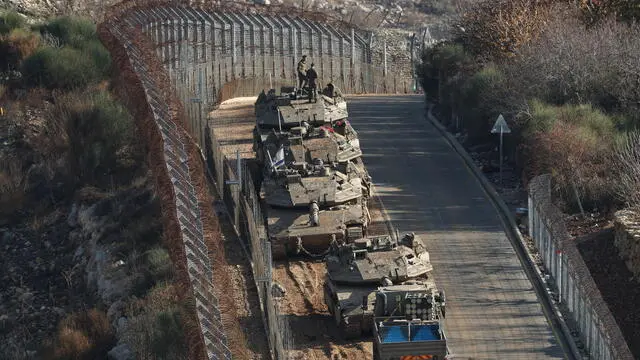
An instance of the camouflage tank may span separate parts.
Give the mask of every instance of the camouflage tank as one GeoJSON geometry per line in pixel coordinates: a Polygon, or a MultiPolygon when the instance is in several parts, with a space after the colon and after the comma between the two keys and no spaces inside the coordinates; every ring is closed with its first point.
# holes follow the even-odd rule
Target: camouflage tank
{"type": "Polygon", "coordinates": [[[357,134],[347,120],[339,120],[333,123],[320,126],[315,126],[303,121],[300,125],[283,130],[272,128],[263,128],[259,126],[254,127],[254,138],[253,149],[256,153],[258,160],[263,163],[269,160],[265,158],[267,149],[274,153],[282,146],[292,147],[293,161],[308,161],[317,158],[329,163],[343,163],[349,161],[361,161],[362,152],[357,134]]]}
{"type": "Polygon", "coordinates": [[[274,258],[282,258],[289,254],[304,254],[314,256],[323,256],[332,242],[347,242],[363,237],[369,222],[368,204],[371,180],[361,160],[362,153],[356,132],[346,120],[346,104],[341,96],[321,96],[316,104],[296,97],[295,88],[282,90],[283,95],[276,96],[274,91],[260,95],[256,104],[256,126],[254,130],[254,150],[259,163],[263,164],[264,174],[260,194],[267,211],[267,228],[274,258]]]}
{"type": "Polygon", "coordinates": [[[338,89],[333,88],[333,90],[325,88],[317,97],[315,101],[311,101],[294,87],[282,87],[279,95],[277,95],[275,89],[271,89],[266,94],[263,90],[259,95],[255,104],[255,109],[257,125],[264,128],[271,127],[281,129],[285,129],[299,125],[303,121],[315,126],[319,126],[325,124],[330,124],[338,120],[345,119],[348,117],[347,105],[345,100],[340,93],[338,89]]]}
{"type": "Polygon", "coordinates": [[[316,158],[312,163],[292,161],[291,150],[280,149],[273,157],[267,151],[268,157],[276,158],[265,168],[265,176],[261,185],[260,194],[267,211],[267,228],[274,258],[281,258],[289,254],[324,255],[332,242],[347,242],[361,238],[364,234],[370,218],[367,207],[368,189],[363,184],[360,171],[353,162],[327,164],[316,158]]]}
{"type": "Polygon", "coordinates": [[[406,234],[398,243],[389,236],[373,237],[356,241],[352,244],[334,246],[330,254],[326,257],[327,277],[324,287],[324,299],[344,338],[352,338],[371,333],[375,316],[405,316],[410,318],[419,313],[430,319],[434,313],[444,309],[444,295],[438,291],[429,276],[432,269],[426,249],[421,240],[413,234],[406,234]],[[420,304],[424,305],[426,310],[417,307],[414,314],[412,307],[402,307],[403,299],[422,298],[429,300],[420,300],[420,304]],[[427,304],[431,304],[432,308],[428,308],[427,304]]]}

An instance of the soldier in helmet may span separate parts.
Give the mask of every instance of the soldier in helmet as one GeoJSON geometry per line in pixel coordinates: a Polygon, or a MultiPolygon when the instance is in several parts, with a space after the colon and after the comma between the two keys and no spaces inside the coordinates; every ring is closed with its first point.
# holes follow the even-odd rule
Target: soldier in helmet
{"type": "Polygon", "coordinates": [[[317,73],[314,68],[314,65],[315,64],[311,63],[310,67],[307,71],[306,75],[309,87],[309,101],[316,100],[316,89],[317,87],[316,80],[318,77],[317,73]]]}
{"type": "Polygon", "coordinates": [[[301,89],[304,87],[302,86],[307,84],[307,77],[306,73],[307,73],[306,55],[303,55],[301,60],[298,62],[297,67],[297,74],[299,82],[299,84],[298,88],[301,89]]]}
{"type": "Polygon", "coordinates": [[[319,208],[318,204],[316,200],[311,201],[310,210],[310,215],[309,213],[310,219],[310,225],[313,226],[319,226],[319,208]]]}

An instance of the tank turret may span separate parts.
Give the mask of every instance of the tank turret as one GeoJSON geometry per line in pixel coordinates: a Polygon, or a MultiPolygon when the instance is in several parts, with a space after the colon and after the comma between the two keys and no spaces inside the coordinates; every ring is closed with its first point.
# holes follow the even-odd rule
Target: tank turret
{"type": "Polygon", "coordinates": [[[334,246],[326,258],[327,268],[327,277],[324,288],[325,302],[344,338],[356,337],[372,332],[374,316],[404,316],[412,317],[418,314],[432,319],[432,314],[423,311],[422,303],[437,304],[437,308],[433,308],[434,314],[444,307],[444,295],[437,291],[433,282],[429,276],[432,267],[429,260],[429,255],[423,243],[416,235],[411,233],[404,236],[397,243],[391,236],[381,236],[358,240],[351,244],[334,246]],[[403,298],[422,298],[430,300],[420,300],[414,311],[413,306],[404,306],[403,298]]]}
{"type": "Polygon", "coordinates": [[[333,283],[358,285],[363,284],[374,284],[381,285],[385,279],[394,283],[399,283],[428,274],[432,269],[428,253],[421,240],[412,233],[404,236],[398,243],[389,235],[358,239],[351,244],[336,247],[326,258],[328,277],[333,283]]]}
{"type": "Polygon", "coordinates": [[[282,87],[279,95],[274,89],[270,89],[266,94],[263,90],[259,95],[255,104],[255,112],[258,126],[263,127],[272,127],[280,129],[286,129],[297,126],[303,121],[315,126],[331,123],[348,117],[347,105],[345,99],[340,95],[339,91],[328,92],[324,91],[317,96],[316,101],[309,101],[308,97],[303,95],[293,87],[282,87]]]}
{"type": "Polygon", "coordinates": [[[327,163],[342,163],[359,159],[362,155],[359,140],[355,131],[347,120],[339,120],[339,121],[321,126],[314,126],[304,122],[297,126],[284,130],[272,128],[263,128],[257,125],[254,129],[254,138],[253,149],[256,153],[259,161],[263,163],[268,162],[267,151],[273,153],[281,147],[286,147],[291,149],[292,160],[298,162],[304,161],[309,162],[313,159],[320,159],[327,163]]]}

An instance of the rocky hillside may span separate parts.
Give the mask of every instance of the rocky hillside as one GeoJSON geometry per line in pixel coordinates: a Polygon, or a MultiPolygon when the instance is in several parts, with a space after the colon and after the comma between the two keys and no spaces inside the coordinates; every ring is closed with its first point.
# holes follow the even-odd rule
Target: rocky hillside
{"type": "Polygon", "coordinates": [[[95,24],[79,18],[65,17],[42,22],[10,12],[0,12],[0,70],[5,76],[0,77],[0,243],[0,359],[109,359],[157,358],[160,353],[174,359],[184,355],[185,347],[181,318],[183,308],[174,285],[173,266],[162,240],[163,228],[160,222],[160,209],[144,156],[145,150],[136,140],[133,119],[111,90],[110,55],[97,39],[95,24]]]}

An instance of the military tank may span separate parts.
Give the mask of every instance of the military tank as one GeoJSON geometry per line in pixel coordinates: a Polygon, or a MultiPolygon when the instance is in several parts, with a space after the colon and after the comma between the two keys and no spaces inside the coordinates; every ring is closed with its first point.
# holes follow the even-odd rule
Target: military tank
{"type": "Polygon", "coordinates": [[[270,150],[273,154],[280,146],[292,147],[293,161],[309,161],[315,158],[321,159],[328,163],[343,163],[350,161],[361,163],[362,152],[357,134],[347,120],[339,120],[333,123],[320,126],[314,126],[306,122],[301,122],[301,125],[281,130],[273,128],[264,128],[256,125],[253,132],[254,138],[253,149],[256,153],[259,162],[264,163],[269,160],[266,157],[266,150],[270,150]]]}
{"type": "Polygon", "coordinates": [[[282,258],[292,254],[304,254],[310,256],[323,256],[332,242],[349,242],[363,237],[370,218],[367,207],[368,195],[368,188],[364,186],[360,171],[353,162],[327,164],[316,157],[311,163],[293,160],[292,150],[282,148],[272,156],[267,150],[267,156],[271,158],[270,163],[265,168],[265,174],[260,190],[261,199],[266,209],[268,235],[272,245],[273,258],[282,258]]]}
{"type": "Polygon", "coordinates": [[[346,120],[346,103],[341,96],[329,96],[322,94],[316,103],[299,98],[294,88],[283,88],[279,96],[272,90],[267,94],[261,93],[256,102],[256,126],[254,130],[254,149],[258,161],[264,169],[260,192],[267,216],[267,228],[274,258],[283,258],[291,254],[305,254],[311,256],[324,256],[332,242],[349,242],[364,236],[370,218],[368,207],[371,180],[361,160],[362,154],[356,132],[346,120]]]}
{"type": "Polygon", "coordinates": [[[281,129],[286,129],[294,126],[298,126],[303,121],[315,126],[319,126],[325,124],[330,124],[334,122],[348,117],[347,104],[344,98],[336,88],[331,88],[334,90],[325,89],[317,96],[315,101],[310,100],[294,87],[281,87],[280,94],[276,94],[276,89],[270,89],[266,94],[263,90],[259,95],[255,104],[255,111],[258,126],[263,128],[270,127],[281,129]]]}
{"type": "Polygon", "coordinates": [[[324,300],[344,338],[355,338],[372,332],[375,317],[386,316],[397,316],[412,318],[417,316],[431,319],[444,311],[444,293],[437,290],[429,275],[432,269],[428,253],[423,243],[416,235],[411,233],[404,236],[396,242],[393,237],[387,235],[361,239],[349,244],[333,246],[330,254],[326,256],[327,276],[324,287],[324,300]],[[421,299],[416,308],[405,306],[405,299],[421,299]]]}

